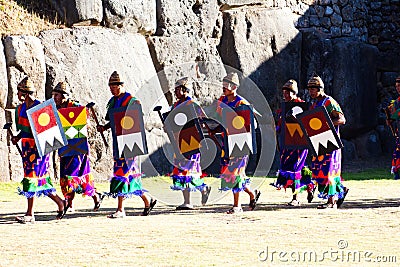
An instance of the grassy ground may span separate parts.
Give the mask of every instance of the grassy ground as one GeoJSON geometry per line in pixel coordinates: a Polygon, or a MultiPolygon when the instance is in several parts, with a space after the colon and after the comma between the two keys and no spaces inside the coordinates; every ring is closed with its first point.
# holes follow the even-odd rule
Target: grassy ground
{"type": "MultiPolygon", "coordinates": [[[[36,201],[36,223],[32,225],[22,225],[14,222],[14,216],[23,214],[26,208],[26,200],[15,194],[16,183],[0,183],[0,226],[2,238],[0,242],[1,258],[0,266],[46,265],[93,266],[97,265],[108,266],[112,265],[125,266],[141,265],[164,266],[217,266],[221,265],[278,266],[307,266],[311,265],[332,266],[398,266],[400,255],[397,245],[400,241],[400,202],[399,181],[392,180],[384,169],[349,175],[345,185],[351,189],[341,210],[317,210],[316,206],[323,201],[316,199],[311,204],[306,203],[306,194],[299,195],[302,206],[295,208],[285,205],[291,198],[290,192],[278,191],[268,184],[274,180],[267,177],[260,187],[262,194],[256,211],[247,211],[248,197],[242,194],[242,201],[245,211],[238,215],[228,215],[224,213],[229,207],[232,201],[232,194],[226,194],[211,204],[192,211],[181,212],[175,211],[175,206],[159,203],[149,217],[136,216],[141,212],[143,205],[139,197],[126,200],[127,217],[123,219],[107,219],[106,215],[114,211],[116,204],[115,199],[105,199],[99,212],[92,212],[93,203],[91,199],[78,196],[75,202],[75,212],[67,214],[64,220],[54,221],[56,205],[47,198],[41,198],[36,201]],[[389,179],[374,179],[385,177],[389,179]]],[[[108,184],[103,183],[96,185],[101,191],[107,191],[108,184]]],[[[157,195],[163,194],[155,189],[151,192],[157,195]]],[[[176,198],[181,198],[181,194],[176,194],[176,198]]]]}
{"type": "Polygon", "coordinates": [[[371,169],[366,171],[352,172],[347,172],[342,174],[343,178],[345,181],[352,180],[379,180],[386,179],[390,180],[393,179],[393,175],[390,172],[388,168],[379,168],[375,169],[371,169]]]}

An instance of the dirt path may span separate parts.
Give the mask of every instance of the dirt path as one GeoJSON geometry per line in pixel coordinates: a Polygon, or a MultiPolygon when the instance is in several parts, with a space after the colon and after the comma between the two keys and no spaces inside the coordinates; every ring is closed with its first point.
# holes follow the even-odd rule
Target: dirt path
{"type": "MultiPolygon", "coordinates": [[[[99,212],[91,212],[92,199],[77,197],[75,213],[68,213],[65,219],[58,221],[53,220],[56,206],[48,199],[39,199],[36,203],[36,225],[23,225],[13,222],[14,217],[23,213],[26,207],[25,199],[0,191],[0,223],[1,239],[0,243],[1,257],[0,266],[45,265],[91,266],[98,265],[135,266],[139,265],[166,266],[176,265],[193,266],[247,265],[254,266],[289,265],[293,266],[317,264],[323,266],[398,266],[394,261],[400,262],[400,254],[398,246],[400,242],[400,181],[388,180],[350,181],[346,183],[350,191],[343,208],[338,210],[318,210],[314,207],[322,201],[291,208],[284,204],[291,198],[289,192],[279,191],[268,185],[272,178],[261,186],[262,194],[257,209],[252,212],[246,211],[239,215],[228,215],[223,212],[228,209],[233,197],[230,194],[213,204],[194,211],[184,212],[174,211],[175,206],[158,205],[149,217],[136,216],[141,212],[142,203],[139,198],[126,200],[127,217],[123,219],[107,219],[106,215],[114,210],[116,203],[115,199],[106,199],[99,212]],[[347,254],[351,259],[347,260],[347,254]]],[[[243,203],[248,202],[247,196],[243,195],[243,203]]],[[[306,195],[302,194],[299,199],[305,201],[306,195]]]]}

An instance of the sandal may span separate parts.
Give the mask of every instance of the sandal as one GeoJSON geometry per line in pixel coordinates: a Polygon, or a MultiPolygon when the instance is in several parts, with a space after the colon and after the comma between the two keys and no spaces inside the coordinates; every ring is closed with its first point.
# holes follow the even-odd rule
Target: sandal
{"type": "Polygon", "coordinates": [[[57,220],[61,220],[64,216],[66,211],[65,208],[62,210],[57,212],[56,219],[57,220]]]}
{"type": "Polygon", "coordinates": [[[337,208],[341,208],[340,207],[343,203],[347,194],[349,190],[346,186],[344,189],[344,192],[343,197],[338,199],[336,203],[337,204],[337,208]]]}
{"type": "Polygon", "coordinates": [[[157,200],[152,201],[154,200],[152,199],[151,199],[149,207],[145,207],[141,215],[142,216],[148,216],[151,211],[156,204],[157,202],[157,200]]]}
{"type": "Polygon", "coordinates": [[[286,204],[289,206],[300,206],[300,202],[297,200],[294,199],[290,202],[286,204]]]}
{"type": "Polygon", "coordinates": [[[337,204],[335,203],[336,204],[331,203],[327,203],[325,204],[319,205],[318,204],[317,209],[323,209],[330,208],[335,209],[337,208],[337,204]]]}
{"type": "Polygon", "coordinates": [[[113,218],[111,219],[120,218],[124,218],[126,216],[125,211],[115,211],[117,212],[108,215],[107,218],[113,218]]]}
{"type": "Polygon", "coordinates": [[[105,196],[106,195],[96,192],[97,196],[98,194],[98,200],[100,201],[96,202],[95,203],[93,211],[98,211],[105,196]]]}
{"type": "Polygon", "coordinates": [[[35,217],[33,216],[29,216],[25,215],[21,217],[19,216],[14,219],[19,223],[24,224],[28,223],[33,224],[35,223],[35,217]]]}
{"type": "Polygon", "coordinates": [[[260,196],[261,192],[257,190],[254,191],[255,195],[254,199],[250,200],[249,207],[251,211],[255,209],[257,202],[260,196]]]}
{"type": "Polygon", "coordinates": [[[183,204],[181,205],[176,207],[176,210],[194,210],[194,207],[192,205],[188,204],[183,204]]]}
{"type": "Polygon", "coordinates": [[[206,188],[205,193],[202,193],[202,197],[201,202],[203,206],[206,205],[207,202],[210,194],[211,188],[210,186],[206,186],[206,188]]]}
{"type": "Polygon", "coordinates": [[[308,203],[311,203],[314,197],[314,193],[315,193],[316,188],[314,185],[314,189],[313,187],[312,191],[309,191],[307,197],[308,203]]]}
{"type": "Polygon", "coordinates": [[[241,207],[233,207],[226,212],[228,214],[233,214],[242,213],[243,211],[241,207]]]}
{"type": "Polygon", "coordinates": [[[61,220],[65,215],[67,211],[70,206],[67,200],[63,200],[63,204],[64,206],[62,210],[58,211],[57,210],[56,220],[61,220]]]}
{"type": "Polygon", "coordinates": [[[64,209],[63,210],[64,214],[63,217],[65,215],[67,211],[70,207],[70,206],[67,200],[65,200],[67,199],[63,200],[64,205],[64,209]]]}

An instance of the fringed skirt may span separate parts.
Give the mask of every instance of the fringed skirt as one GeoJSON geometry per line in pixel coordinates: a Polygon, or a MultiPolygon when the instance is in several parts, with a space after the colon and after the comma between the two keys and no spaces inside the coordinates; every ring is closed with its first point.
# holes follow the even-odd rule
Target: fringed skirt
{"type": "Polygon", "coordinates": [[[341,173],[341,149],[333,151],[331,154],[327,154],[312,158],[311,170],[312,172],[312,177],[318,184],[319,197],[325,199],[337,196],[338,198],[342,198],[344,194],[344,188],[342,184],[341,173]]]}
{"type": "Polygon", "coordinates": [[[95,193],[94,183],[93,176],[90,172],[90,167],[89,158],[87,154],[79,154],[81,155],[68,156],[60,158],[60,184],[62,192],[65,198],[68,198],[68,194],[74,192],[80,194],[84,196],[88,196],[92,197],[95,193]]]}
{"type": "Polygon", "coordinates": [[[142,187],[142,183],[141,179],[142,173],[139,172],[137,157],[133,158],[120,158],[114,159],[114,175],[111,179],[110,184],[110,191],[107,195],[114,197],[122,197],[129,198],[135,195],[138,196],[142,196],[145,191],[142,187]]]}
{"type": "Polygon", "coordinates": [[[220,190],[225,191],[231,190],[235,193],[244,190],[250,183],[250,179],[247,178],[245,171],[248,161],[248,155],[243,157],[237,157],[231,158],[227,161],[223,162],[221,169],[221,173],[219,177],[221,180],[221,186],[220,190]]]}
{"type": "Polygon", "coordinates": [[[202,172],[200,164],[200,153],[192,155],[190,160],[184,159],[174,159],[174,168],[172,174],[170,175],[173,181],[173,185],[171,187],[172,190],[182,190],[197,191],[195,190],[203,191],[206,185],[202,176],[202,172]]]}
{"type": "Polygon", "coordinates": [[[308,168],[304,166],[307,157],[308,151],[307,149],[303,150],[293,149],[283,149],[280,159],[280,169],[278,170],[276,182],[272,185],[278,189],[286,188],[290,188],[294,185],[296,192],[300,192],[306,190],[311,190],[314,188],[314,184],[311,178],[311,172],[308,168]]]}
{"type": "Polygon", "coordinates": [[[24,196],[27,198],[46,196],[56,191],[52,184],[50,176],[48,169],[49,169],[50,155],[48,154],[40,158],[33,138],[21,138],[22,150],[22,158],[24,173],[24,177],[22,181],[22,189],[18,187],[19,194],[24,196]]]}

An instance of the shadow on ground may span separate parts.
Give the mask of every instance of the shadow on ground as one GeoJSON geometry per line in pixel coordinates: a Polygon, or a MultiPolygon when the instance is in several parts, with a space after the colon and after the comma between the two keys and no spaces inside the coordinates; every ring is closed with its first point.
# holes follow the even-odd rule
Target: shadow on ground
{"type": "MultiPolygon", "coordinates": [[[[222,204],[215,204],[208,206],[198,207],[192,210],[182,211],[177,211],[175,206],[170,205],[168,206],[164,205],[157,207],[151,212],[150,216],[154,216],[170,214],[191,216],[203,213],[208,214],[213,213],[218,214],[225,213],[230,207],[230,205],[222,204]]],[[[400,207],[400,198],[375,199],[373,198],[365,198],[354,201],[345,201],[341,208],[338,210],[361,209],[374,209],[396,207],[400,207]]],[[[306,203],[296,207],[286,205],[288,204],[264,203],[259,203],[254,212],[261,211],[273,211],[299,209],[315,209],[320,203],[314,202],[316,203],[306,203]]],[[[72,213],[67,213],[62,221],[86,217],[105,217],[109,214],[115,211],[115,208],[104,208],[97,212],[88,209],[76,210],[72,213]]],[[[10,224],[17,223],[14,218],[17,216],[21,216],[21,213],[0,213],[0,224],[10,224]]],[[[55,221],[56,211],[53,215],[46,212],[36,212],[35,215],[36,221],[40,222],[51,221],[55,221]]],[[[142,208],[130,208],[125,208],[127,216],[139,216],[143,210],[142,208]]],[[[247,205],[242,205],[245,214],[249,211],[247,205]]]]}

